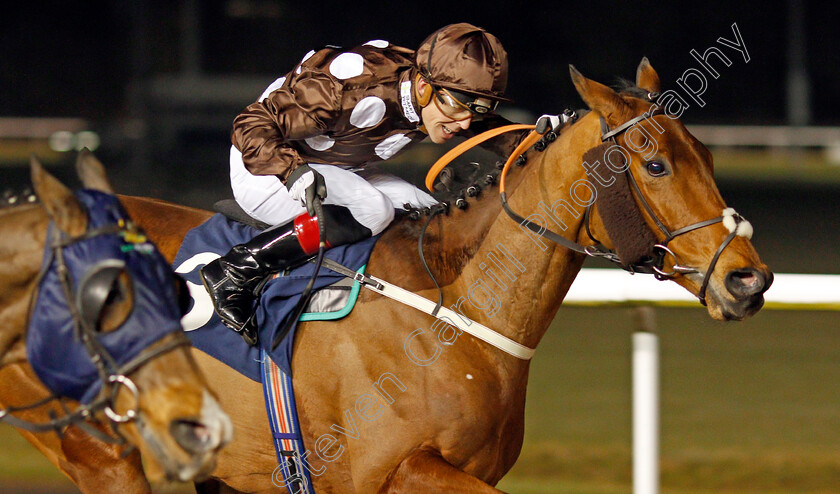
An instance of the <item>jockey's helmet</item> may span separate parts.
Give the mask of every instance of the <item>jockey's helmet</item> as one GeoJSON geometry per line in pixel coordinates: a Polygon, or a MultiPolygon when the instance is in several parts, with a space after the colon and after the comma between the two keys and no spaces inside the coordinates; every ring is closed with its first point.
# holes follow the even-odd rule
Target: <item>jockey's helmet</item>
{"type": "Polygon", "coordinates": [[[416,53],[416,65],[419,73],[434,89],[445,89],[446,93],[456,98],[461,103],[476,113],[485,113],[494,109],[499,101],[512,101],[503,95],[507,84],[508,66],[507,54],[498,38],[481,28],[468,23],[459,23],[446,26],[429,35],[421,44],[416,53]]]}

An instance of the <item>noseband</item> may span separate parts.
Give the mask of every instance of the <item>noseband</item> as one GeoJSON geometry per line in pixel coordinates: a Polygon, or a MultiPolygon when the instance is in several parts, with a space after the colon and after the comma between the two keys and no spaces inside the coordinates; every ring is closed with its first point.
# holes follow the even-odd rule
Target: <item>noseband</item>
{"type": "MultiPolygon", "coordinates": [[[[752,227],[749,222],[730,208],[725,209],[721,216],[682,227],[672,231],[665,224],[656,214],[646,199],[627,165],[624,172],[630,185],[632,192],[657,227],[665,237],[663,241],[653,246],[654,258],[632,264],[623,264],[617,253],[605,247],[593,237],[595,245],[583,246],[524,218],[512,211],[507,202],[506,192],[501,191],[500,196],[503,208],[510,217],[533,232],[571,250],[593,257],[602,258],[612,262],[632,273],[643,273],[652,274],[659,280],[669,279],[681,274],[699,273],[697,269],[680,264],[676,254],[667,247],[670,241],[679,236],[701,228],[722,222],[730,233],[720,244],[705,273],[697,297],[702,305],[706,305],[705,295],[714,269],[722,253],[736,236],[751,237],[752,227]],[[670,255],[674,261],[672,269],[669,273],[664,268],[665,258],[670,255]]],[[[600,116],[601,142],[612,142],[614,146],[620,146],[616,138],[643,120],[664,114],[664,110],[659,107],[653,106],[650,111],[629,120],[614,129],[610,129],[604,118],[600,116]]],[[[526,146],[520,145],[508,159],[503,174],[514,161],[523,165],[526,146]]],[[[544,150],[547,142],[553,141],[560,129],[547,129],[546,136],[541,139],[542,145],[534,147],[540,151],[544,150]]],[[[591,203],[586,210],[586,228],[589,232],[591,203]]],[[[649,94],[648,101],[656,99],[656,94],[649,94]]],[[[571,125],[578,117],[574,115],[568,121],[571,125]]]]}
{"type": "MultiPolygon", "coordinates": [[[[61,399],[66,396],[82,402],[87,401],[78,395],[46,385],[53,394],[48,398],[25,406],[0,409],[0,420],[18,428],[34,432],[56,431],[59,435],[64,427],[74,424],[103,441],[114,443],[124,443],[125,439],[116,429],[116,425],[140,419],[138,387],[128,376],[152,360],[181,346],[189,345],[189,341],[179,329],[159,329],[156,342],[168,334],[176,334],[171,340],[150,349],[145,338],[138,341],[144,345],[135,356],[124,363],[101,339],[109,334],[129,330],[135,326],[118,328],[108,333],[99,332],[98,322],[111,288],[121,272],[129,272],[125,263],[139,263],[140,268],[155,271],[163,260],[136,225],[123,217],[116,197],[82,190],[77,196],[88,204],[89,218],[94,218],[92,204],[105,203],[108,207],[117,209],[119,218],[112,222],[114,214],[108,213],[108,223],[92,227],[90,220],[86,232],[76,237],[67,237],[51,223],[48,232],[48,244],[44,262],[38,275],[27,318],[27,327],[31,334],[33,317],[38,318],[46,309],[34,310],[47,279],[59,281],[62,302],[71,319],[56,326],[72,325],[72,342],[82,342],[90,363],[94,366],[99,381],[89,388],[105,388],[96,398],[71,412],[61,399]],[[103,238],[110,242],[117,242],[122,253],[137,251],[139,257],[128,257],[124,259],[102,259],[84,267],[85,271],[76,287],[73,278],[73,270],[68,264],[66,251],[73,246],[94,249],[81,244],[103,238]],[[34,409],[52,401],[57,401],[66,414],[43,423],[34,423],[15,417],[10,413],[34,409]],[[118,440],[87,424],[100,411],[105,413],[118,440]],[[114,407],[119,390],[124,387],[133,397],[134,404],[131,409],[120,415],[114,407]],[[152,256],[148,261],[137,261],[147,255],[152,256]]],[[[58,341],[45,343],[54,346],[61,346],[60,328],[56,328],[55,334],[48,334],[40,340],[54,338],[58,341]]],[[[30,354],[30,363],[42,380],[43,371],[39,373],[30,354]]],[[[138,308],[133,306],[131,318],[138,308]]],[[[97,217],[100,221],[103,215],[98,213],[97,217]]],[[[26,348],[29,354],[31,341],[26,348]]],[[[51,306],[46,311],[55,310],[51,306]]]]}

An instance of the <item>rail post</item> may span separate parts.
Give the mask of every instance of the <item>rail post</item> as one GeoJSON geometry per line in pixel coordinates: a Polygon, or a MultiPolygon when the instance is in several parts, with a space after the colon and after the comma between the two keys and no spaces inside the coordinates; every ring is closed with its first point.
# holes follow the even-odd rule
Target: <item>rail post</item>
{"type": "Polygon", "coordinates": [[[633,309],[636,320],[636,330],[632,338],[632,350],[633,452],[633,494],[658,494],[659,490],[659,371],[658,338],[655,332],[655,312],[651,306],[640,306],[633,309]]]}

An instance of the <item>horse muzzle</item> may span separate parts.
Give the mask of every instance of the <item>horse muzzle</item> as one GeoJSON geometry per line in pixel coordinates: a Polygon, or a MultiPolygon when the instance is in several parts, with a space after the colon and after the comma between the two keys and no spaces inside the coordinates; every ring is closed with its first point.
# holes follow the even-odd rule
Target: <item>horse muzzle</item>
{"type": "Polygon", "coordinates": [[[167,480],[184,482],[205,480],[215,467],[218,452],[232,440],[233,428],[231,420],[221,409],[218,403],[212,395],[205,391],[202,400],[202,407],[199,417],[177,417],[169,421],[167,430],[169,438],[161,437],[141,421],[137,424],[146,446],[162,469],[167,480]],[[173,447],[181,451],[176,452],[173,447]]]}
{"type": "Polygon", "coordinates": [[[730,270],[724,277],[724,285],[728,294],[735,300],[731,300],[727,297],[721,305],[721,312],[724,320],[742,320],[758,312],[764,304],[764,293],[769,289],[773,282],[773,274],[769,271],[764,271],[750,267],[730,270]]]}
{"type": "Polygon", "coordinates": [[[192,461],[180,466],[176,472],[167,472],[167,475],[181,481],[203,480],[210,474],[215,467],[216,454],[233,439],[233,427],[230,418],[221,409],[217,401],[205,390],[201,415],[198,419],[180,418],[172,420],[169,427],[170,433],[178,445],[191,455],[192,461]]]}

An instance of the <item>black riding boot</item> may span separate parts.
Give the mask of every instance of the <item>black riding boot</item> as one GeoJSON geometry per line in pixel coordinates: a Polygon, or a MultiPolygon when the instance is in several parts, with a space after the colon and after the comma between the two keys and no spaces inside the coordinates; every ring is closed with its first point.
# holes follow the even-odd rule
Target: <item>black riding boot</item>
{"type": "MultiPolygon", "coordinates": [[[[234,246],[227,254],[207,264],[199,271],[205,287],[209,293],[215,310],[225,324],[239,333],[251,346],[257,343],[257,328],[251,319],[254,313],[257,290],[268,276],[283,270],[297,267],[318,251],[319,238],[317,219],[304,213],[288,223],[262,232],[246,243],[234,246]]],[[[325,205],[323,209],[328,246],[332,247],[358,241],[371,235],[370,230],[358,223],[344,206],[325,205]]]]}

